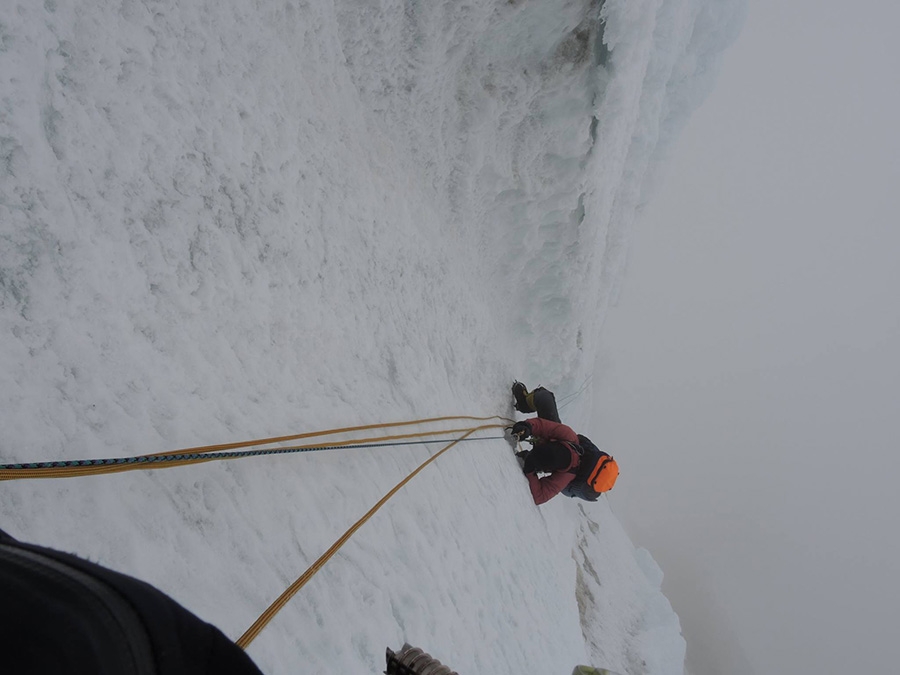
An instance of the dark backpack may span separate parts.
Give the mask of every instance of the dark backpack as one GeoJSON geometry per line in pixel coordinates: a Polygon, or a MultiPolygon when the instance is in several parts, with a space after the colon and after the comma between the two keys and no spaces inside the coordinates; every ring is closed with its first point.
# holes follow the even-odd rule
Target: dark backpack
{"type": "Polygon", "coordinates": [[[262,675],[249,656],[218,629],[200,619],[153,586],[78,557],[51,549],[19,542],[0,530],[0,632],[2,636],[4,672],[27,674],[65,673],[75,675],[262,675]]]}

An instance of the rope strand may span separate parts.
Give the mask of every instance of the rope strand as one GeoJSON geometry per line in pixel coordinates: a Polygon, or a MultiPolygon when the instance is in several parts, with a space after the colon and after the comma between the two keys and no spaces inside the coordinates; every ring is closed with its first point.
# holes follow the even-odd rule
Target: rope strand
{"type": "Polygon", "coordinates": [[[199,447],[137,456],[103,459],[61,460],[46,462],[7,464],[0,465],[0,481],[23,479],[50,478],[63,478],[126,472],[126,471],[170,468],[217,460],[236,459],[252,456],[282,454],[286,451],[297,452],[321,449],[331,449],[376,443],[414,438],[422,438],[435,435],[460,433],[468,429],[447,429],[331,442],[328,446],[314,445],[299,446],[292,448],[237,452],[229,452],[236,449],[287,441],[374,429],[383,429],[444,421],[461,420],[487,421],[493,419],[509,422],[505,417],[446,416],[412,421],[355,426],[286,436],[199,447]]]}
{"type": "Polygon", "coordinates": [[[237,646],[245,650],[263,629],[290,600],[324,565],[362,525],[366,522],[395,494],[414,477],[448,450],[477,431],[485,429],[502,427],[498,424],[477,427],[469,430],[461,437],[455,440],[424,462],[380,499],[366,514],[355,523],[292,584],[273,602],[236,642],[237,646]]]}

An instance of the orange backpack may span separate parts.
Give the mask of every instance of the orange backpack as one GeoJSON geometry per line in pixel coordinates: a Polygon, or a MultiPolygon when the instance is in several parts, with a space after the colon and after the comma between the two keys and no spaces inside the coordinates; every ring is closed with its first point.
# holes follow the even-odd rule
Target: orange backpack
{"type": "Polygon", "coordinates": [[[614,458],[608,455],[602,457],[588,477],[587,483],[595,492],[602,493],[611,490],[615,484],[619,474],[619,468],[614,458]]]}
{"type": "MultiPolygon", "coordinates": [[[[619,474],[619,468],[614,458],[601,450],[588,438],[578,434],[579,444],[582,450],[582,461],[576,476],[579,481],[583,481],[596,495],[593,499],[601,493],[611,490],[615,484],[619,474]]],[[[589,497],[582,496],[586,499],[593,500],[589,497]]]]}

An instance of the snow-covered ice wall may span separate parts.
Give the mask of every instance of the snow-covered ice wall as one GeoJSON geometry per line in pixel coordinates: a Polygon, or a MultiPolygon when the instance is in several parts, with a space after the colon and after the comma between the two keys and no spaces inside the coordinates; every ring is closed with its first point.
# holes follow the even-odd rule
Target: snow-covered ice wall
{"type": "MultiPolygon", "coordinates": [[[[740,5],[689,0],[502,2],[283,1],[31,3],[14,0],[0,7],[0,331],[0,461],[116,456],[355,424],[457,413],[511,414],[507,387],[514,376],[573,394],[594,357],[604,310],[620,281],[626,236],[661,147],[705,92],[740,5]]],[[[536,509],[505,440],[470,444],[441,458],[375,517],[279,616],[250,649],[266,672],[379,672],[384,648],[410,640],[460,672],[569,672],[575,663],[595,660],[627,674],[680,672],[684,646],[650,558],[633,547],[604,502],[583,508],[562,498],[536,509]]],[[[0,484],[0,526],[17,537],[79,553],[152,582],[235,637],[350,524],[427,455],[427,448],[342,452],[60,481],[10,482],[0,484]]],[[[586,393],[564,408],[564,420],[590,435],[590,396],[586,393]]]]}
{"type": "Polygon", "coordinates": [[[344,55],[362,100],[382,122],[393,142],[413,158],[447,216],[446,227],[453,229],[482,267],[479,277],[490,279],[494,311],[510,308],[504,324],[511,327],[519,350],[529,353],[533,375],[555,382],[568,379],[594,357],[601,320],[621,278],[628,232],[637,209],[647,195],[664,149],[673,141],[686,118],[713,86],[719,56],[742,24],[744,3],[670,0],[643,2],[576,0],[567,2],[373,3],[342,2],[338,16],[344,55]]]}

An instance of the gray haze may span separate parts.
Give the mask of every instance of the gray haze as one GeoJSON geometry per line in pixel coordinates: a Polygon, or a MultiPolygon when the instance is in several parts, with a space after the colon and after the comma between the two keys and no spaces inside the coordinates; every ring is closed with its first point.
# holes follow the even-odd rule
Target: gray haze
{"type": "Polygon", "coordinates": [[[666,573],[665,589],[681,618],[694,674],[900,672],[900,489],[900,227],[900,89],[898,85],[900,10],[895,3],[753,0],[742,36],[727,54],[716,90],[691,120],[665,167],[666,175],[635,231],[623,292],[604,329],[604,356],[596,374],[601,441],[620,461],[623,474],[611,501],[638,544],[649,548],[666,573]]]}

